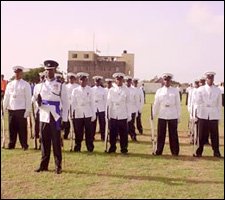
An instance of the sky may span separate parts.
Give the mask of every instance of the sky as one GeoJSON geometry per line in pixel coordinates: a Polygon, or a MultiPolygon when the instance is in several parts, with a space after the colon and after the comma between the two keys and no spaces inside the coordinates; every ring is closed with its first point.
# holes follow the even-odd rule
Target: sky
{"type": "Polygon", "coordinates": [[[134,76],[142,80],[150,80],[156,76],[160,77],[162,73],[167,72],[174,74],[174,80],[183,83],[192,82],[197,78],[201,77],[205,71],[216,71],[215,82],[219,82],[224,80],[224,1],[162,1],[158,2],[150,1],[102,1],[87,2],[73,1],[17,1],[1,1],[1,73],[5,75],[5,79],[11,78],[13,74],[12,67],[18,65],[28,68],[40,67],[46,59],[51,59],[56,60],[59,64],[59,69],[66,72],[67,68],[68,55],[68,51],[92,51],[97,49],[101,52],[99,56],[120,56],[124,50],[135,55],[134,62],[134,76]]]}

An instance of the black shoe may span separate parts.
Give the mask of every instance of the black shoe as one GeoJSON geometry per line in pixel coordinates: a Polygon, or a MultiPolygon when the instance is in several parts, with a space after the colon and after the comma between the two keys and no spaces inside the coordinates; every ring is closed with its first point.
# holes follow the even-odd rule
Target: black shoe
{"type": "Polygon", "coordinates": [[[160,156],[161,154],[154,152],[151,154],[155,156],[160,156]]]}
{"type": "Polygon", "coordinates": [[[35,172],[48,171],[47,167],[46,169],[44,168],[39,168],[33,171],[35,171],[35,172]]]}
{"type": "Polygon", "coordinates": [[[23,148],[24,151],[28,150],[28,146],[24,147],[23,148]]]}
{"type": "Polygon", "coordinates": [[[81,151],[79,147],[75,146],[74,148],[74,152],[80,152],[81,151]]]}
{"type": "Polygon", "coordinates": [[[62,169],[58,168],[55,170],[56,175],[57,174],[61,174],[62,173],[62,169]]]}
{"type": "Polygon", "coordinates": [[[193,157],[198,157],[198,158],[203,156],[199,154],[193,154],[193,157]]]}
{"type": "Polygon", "coordinates": [[[214,157],[221,157],[221,154],[219,153],[214,153],[214,157]]]}
{"type": "Polygon", "coordinates": [[[127,154],[128,152],[128,150],[121,150],[122,155],[123,154],[127,154]]]}
{"type": "Polygon", "coordinates": [[[108,153],[115,153],[117,151],[115,150],[108,150],[108,153]]]}

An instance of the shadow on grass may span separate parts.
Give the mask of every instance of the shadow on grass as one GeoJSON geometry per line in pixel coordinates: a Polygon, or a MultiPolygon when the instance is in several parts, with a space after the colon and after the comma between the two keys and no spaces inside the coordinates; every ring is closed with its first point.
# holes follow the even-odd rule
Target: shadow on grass
{"type": "Polygon", "coordinates": [[[223,157],[219,158],[211,156],[203,156],[199,158],[195,157],[194,157],[191,155],[183,155],[175,156],[168,154],[166,154],[158,156],[152,155],[151,153],[147,154],[139,153],[135,153],[131,152],[126,154],[119,153],[119,150],[118,153],[109,153],[96,151],[92,152],[85,151],[79,152],[74,152],[66,151],[62,153],[68,154],[78,154],[90,156],[96,156],[115,157],[121,157],[129,159],[132,158],[137,158],[163,160],[161,159],[173,160],[192,161],[198,161],[202,160],[217,161],[224,160],[224,158],[223,157]]]}
{"type": "Polygon", "coordinates": [[[185,178],[174,178],[170,177],[154,176],[148,176],[132,175],[116,174],[92,172],[83,171],[71,170],[64,170],[63,173],[76,174],[95,176],[108,177],[125,179],[132,180],[150,181],[154,181],[161,182],[165,184],[172,185],[176,185],[195,184],[224,184],[224,181],[202,180],[197,180],[185,178]]]}

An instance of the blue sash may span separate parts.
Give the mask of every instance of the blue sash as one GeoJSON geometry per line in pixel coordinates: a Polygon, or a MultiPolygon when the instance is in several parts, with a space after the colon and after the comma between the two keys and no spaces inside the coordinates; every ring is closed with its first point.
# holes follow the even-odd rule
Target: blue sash
{"type": "MultiPolygon", "coordinates": [[[[46,100],[42,100],[42,104],[45,105],[54,105],[55,107],[55,109],[56,113],[60,115],[60,102],[58,101],[52,101],[46,100]]],[[[61,129],[60,124],[61,126],[61,117],[55,122],[56,126],[56,128],[59,132],[61,129]]]]}

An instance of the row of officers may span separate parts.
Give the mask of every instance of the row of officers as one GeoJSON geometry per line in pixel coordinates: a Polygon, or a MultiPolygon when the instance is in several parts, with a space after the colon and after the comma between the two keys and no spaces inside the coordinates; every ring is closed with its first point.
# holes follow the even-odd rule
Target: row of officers
{"type": "MultiPolygon", "coordinates": [[[[42,156],[40,165],[36,172],[47,171],[50,158],[51,144],[52,142],[55,161],[55,172],[59,175],[62,171],[61,129],[65,129],[64,137],[67,138],[69,133],[69,128],[72,124],[75,134],[75,140],[74,151],[79,152],[81,149],[82,140],[85,133],[85,141],[87,150],[91,153],[94,149],[94,138],[96,130],[96,120],[99,119],[99,125],[102,141],[105,137],[106,129],[109,129],[109,138],[110,146],[107,153],[115,153],[117,148],[116,144],[118,135],[120,139],[120,151],[125,155],[128,151],[128,135],[130,135],[132,140],[137,141],[134,122],[137,118],[137,128],[142,135],[143,129],[141,123],[141,113],[144,102],[144,95],[142,89],[137,87],[138,79],[133,80],[133,86],[131,77],[119,72],[112,74],[115,82],[111,79],[106,81],[109,83],[107,88],[101,87],[101,76],[94,76],[96,85],[92,88],[87,85],[89,74],[82,72],[75,74],[70,73],[69,78],[70,82],[67,84],[63,84],[55,78],[55,74],[58,63],[53,60],[47,60],[44,62],[45,70],[43,80],[38,84],[36,84],[32,96],[30,85],[22,79],[23,67],[19,66],[12,67],[15,73],[15,79],[7,85],[3,101],[3,110],[8,110],[9,116],[9,141],[8,148],[11,149],[15,148],[16,141],[18,132],[20,143],[24,150],[28,149],[27,138],[27,117],[30,115],[32,102],[36,105],[36,122],[41,122],[36,127],[36,133],[40,130],[42,156]],[[79,79],[79,85],[75,83],[75,78],[79,79]],[[124,84],[124,79],[126,79],[127,85],[124,84]],[[73,121],[71,125],[69,121],[73,121]]],[[[169,142],[172,155],[178,156],[179,152],[179,144],[177,128],[181,113],[179,91],[175,88],[171,87],[171,82],[173,75],[165,72],[162,76],[164,82],[163,87],[157,90],[153,107],[153,118],[158,117],[157,138],[157,144],[153,154],[158,155],[162,155],[165,142],[166,130],[167,124],[169,131],[169,142]]],[[[210,131],[214,156],[219,157],[221,156],[219,151],[218,122],[220,118],[221,104],[221,93],[213,84],[213,80],[215,73],[209,72],[206,74],[207,82],[206,86],[199,89],[196,102],[196,111],[199,124],[199,145],[194,155],[199,157],[202,155],[204,144],[203,140],[206,128],[210,131]]],[[[43,77],[42,73],[39,77],[43,77]]]]}

